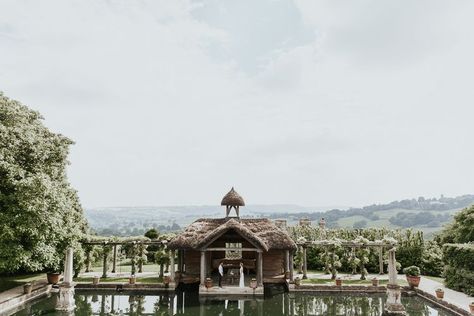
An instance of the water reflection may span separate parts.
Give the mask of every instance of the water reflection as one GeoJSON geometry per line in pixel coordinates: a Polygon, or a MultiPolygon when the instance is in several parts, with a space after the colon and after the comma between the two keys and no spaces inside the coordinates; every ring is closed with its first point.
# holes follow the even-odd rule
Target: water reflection
{"type": "MultiPolygon", "coordinates": [[[[263,299],[228,300],[224,299],[200,299],[197,293],[165,293],[158,295],[130,295],[123,293],[94,293],[80,292],[75,295],[76,308],[74,314],[79,315],[182,315],[216,316],[233,315],[239,316],[250,315],[266,316],[289,315],[328,315],[332,316],[341,315],[354,316],[358,315],[377,316],[382,315],[384,308],[385,296],[329,295],[315,295],[311,293],[286,293],[263,299]]],[[[427,302],[417,297],[405,297],[401,300],[407,310],[409,316],[451,315],[434,308],[427,302]]],[[[14,315],[62,315],[54,311],[55,295],[47,299],[39,301],[14,315]]]]}

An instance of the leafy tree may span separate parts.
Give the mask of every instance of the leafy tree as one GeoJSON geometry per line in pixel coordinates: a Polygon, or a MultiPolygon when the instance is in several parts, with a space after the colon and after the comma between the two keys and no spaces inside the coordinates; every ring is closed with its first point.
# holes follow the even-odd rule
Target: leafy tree
{"type": "Polygon", "coordinates": [[[474,205],[470,206],[457,213],[454,217],[454,221],[445,228],[442,232],[436,239],[442,244],[447,243],[466,243],[474,241],[474,205]]]}
{"type": "Polygon", "coordinates": [[[69,147],[73,142],[62,135],[53,133],[43,125],[41,115],[17,101],[12,100],[0,93],[0,273],[12,273],[18,271],[34,272],[45,269],[58,270],[64,258],[64,251],[66,247],[73,244],[82,237],[86,230],[86,224],[76,191],[69,184],[66,173],[67,158],[69,147]]]}
{"type": "Polygon", "coordinates": [[[155,228],[153,228],[149,230],[143,235],[146,237],[152,240],[158,239],[159,235],[158,229],[157,231],[155,228]]]}

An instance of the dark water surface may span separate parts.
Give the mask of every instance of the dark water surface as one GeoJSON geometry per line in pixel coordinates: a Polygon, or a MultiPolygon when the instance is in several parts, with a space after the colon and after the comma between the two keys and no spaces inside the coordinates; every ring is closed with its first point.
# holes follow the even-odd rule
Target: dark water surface
{"type": "MultiPolygon", "coordinates": [[[[194,315],[198,316],[243,315],[273,316],[286,315],[366,315],[375,316],[382,315],[385,301],[385,295],[373,295],[369,296],[304,293],[287,293],[276,295],[270,298],[260,299],[227,300],[215,299],[200,299],[196,293],[183,293],[156,295],[135,295],[113,292],[108,293],[86,292],[77,292],[75,296],[76,309],[71,315],[194,315]]],[[[447,315],[452,315],[435,307],[418,297],[403,297],[402,302],[407,310],[407,314],[412,316],[447,315]]],[[[14,315],[65,315],[54,310],[58,295],[54,294],[49,297],[34,302],[14,315]]]]}

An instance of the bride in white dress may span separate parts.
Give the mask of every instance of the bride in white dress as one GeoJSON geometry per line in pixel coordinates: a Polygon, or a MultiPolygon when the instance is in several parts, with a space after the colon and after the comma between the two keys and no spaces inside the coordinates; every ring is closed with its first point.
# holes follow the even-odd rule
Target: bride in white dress
{"type": "Polygon", "coordinates": [[[241,261],[240,266],[240,277],[239,286],[240,288],[244,288],[244,271],[243,264],[241,261]]]}

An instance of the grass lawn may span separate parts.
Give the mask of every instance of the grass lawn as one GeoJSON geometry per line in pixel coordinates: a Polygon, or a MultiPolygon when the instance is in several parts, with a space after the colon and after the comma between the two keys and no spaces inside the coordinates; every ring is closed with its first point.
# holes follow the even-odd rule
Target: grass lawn
{"type": "Polygon", "coordinates": [[[29,282],[33,282],[39,280],[46,280],[46,273],[36,273],[34,274],[27,274],[8,276],[0,276],[0,292],[2,292],[29,282]]]}
{"type": "MultiPolygon", "coordinates": [[[[301,281],[304,284],[335,284],[335,280],[327,279],[306,279],[301,281]]],[[[368,279],[366,280],[362,280],[356,279],[358,280],[343,280],[343,285],[371,285],[372,281],[368,279]]],[[[388,280],[379,280],[379,284],[383,285],[387,284],[388,280]]]]}
{"type": "MultiPolygon", "coordinates": [[[[146,264],[144,265],[143,266],[143,272],[154,272],[159,273],[159,265],[155,264],[146,264]]],[[[127,264],[128,265],[117,265],[116,268],[116,272],[119,273],[127,272],[131,272],[131,265],[127,264]]],[[[93,266],[90,272],[100,272],[100,274],[102,274],[103,268],[102,266],[93,266]]],[[[108,267],[108,268],[109,273],[112,269],[112,265],[111,263],[108,267]]],[[[136,267],[136,271],[138,272],[138,264],[136,267]]]]}

